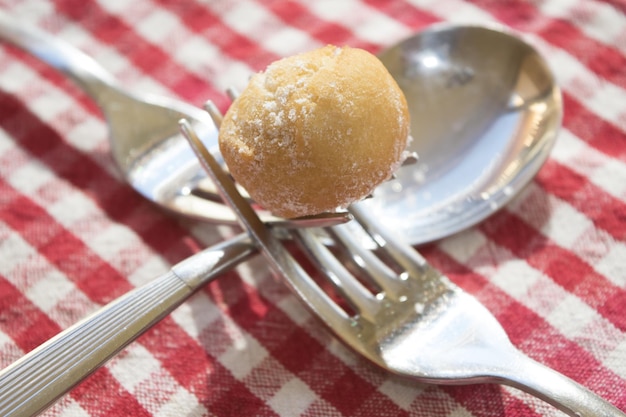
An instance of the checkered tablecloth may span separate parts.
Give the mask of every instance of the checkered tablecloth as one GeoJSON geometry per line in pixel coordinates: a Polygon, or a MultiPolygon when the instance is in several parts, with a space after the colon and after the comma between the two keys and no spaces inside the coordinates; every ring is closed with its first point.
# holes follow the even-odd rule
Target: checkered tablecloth
{"type": "MultiPolygon", "coordinates": [[[[351,45],[375,52],[431,24],[442,21],[503,24],[520,33],[545,55],[563,90],[565,110],[563,127],[550,158],[533,182],[507,207],[472,229],[420,249],[427,259],[485,304],[505,327],[515,345],[528,355],[560,371],[626,410],[626,4],[621,0],[540,0],[528,1],[462,0],[386,1],[328,0],[314,1],[138,0],[0,0],[0,8],[18,20],[41,28],[83,50],[105,66],[130,89],[176,97],[198,105],[211,98],[224,110],[228,103],[224,88],[244,85],[250,73],[281,57],[330,43],[351,45]]],[[[203,225],[171,217],[141,198],[123,180],[110,158],[107,127],[94,103],[62,75],[19,50],[0,44],[0,367],[4,367],[95,309],[166,271],[170,265],[236,232],[225,226],[203,225]]],[[[520,391],[495,385],[443,387],[410,382],[377,369],[335,340],[284,286],[272,278],[263,260],[257,257],[207,286],[47,411],[47,416],[431,416],[561,416],[555,409],[520,391]]]]}

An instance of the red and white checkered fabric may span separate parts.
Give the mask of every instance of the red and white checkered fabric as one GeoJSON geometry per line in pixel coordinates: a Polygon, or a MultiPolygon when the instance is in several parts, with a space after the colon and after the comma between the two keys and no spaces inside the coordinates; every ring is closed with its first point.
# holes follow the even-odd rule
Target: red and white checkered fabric
{"type": "MultiPolygon", "coordinates": [[[[224,88],[243,85],[250,73],[281,57],[330,43],[354,45],[375,52],[434,22],[444,21],[504,24],[521,33],[544,54],[563,88],[565,108],[564,125],[550,159],[529,187],[514,202],[477,227],[421,249],[429,260],[484,303],[502,323],[515,344],[528,355],[564,373],[626,411],[626,4],[621,0],[537,0],[531,1],[459,0],[389,1],[366,0],[278,1],[160,0],[0,0],[0,7],[15,18],[41,28],[87,52],[131,89],[174,96],[198,105],[211,97],[223,110],[227,105],[224,88]]],[[[0,368],[7,365],[95,309],[167,270],[170,265],[234,232],[227,228],[186,223],[167,215],[137,195],[116,172],[110,157],[106,126],[95,104],[62,75],[19,50],[0,44],[0,368]]],[[[262,259],[256,258],[208,286],[47,411],[47,416],[450,416],[560,416],[555,409],[517,390],[495,385],[444,387],[419,384],[394,377],[374,367],[333,339],[282,284],[272,279],[262,259]]]]}

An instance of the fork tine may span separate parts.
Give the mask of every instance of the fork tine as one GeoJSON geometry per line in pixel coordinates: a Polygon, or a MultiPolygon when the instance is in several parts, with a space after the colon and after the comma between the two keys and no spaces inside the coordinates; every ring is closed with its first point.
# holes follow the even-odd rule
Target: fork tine
{"type": "Polygon", "coordinates": [[[415,250],[409,245],[393,235],[389,228],[380,227],[372,217],[366,215],[363,211],[362,207],[354,206],[350,208],[350,212],[364,229],[365,229],[375,242],[383,249],[406,271],[410,274],[418,276],[426,272],[430,267],[425,259],[415,250]]]}
{"type": "Polygon", "coordinates": [[[231,86],[226,89],[226,93],[228,97],[229,97],[231,101],[235,101],[239,95],[239,93],[237,89],[235,87],[231,86]]]}
{"type": "Polygon", "coordinates": [[[393,235],[389,228],[381,227],[373,217],[365,215],[361,207],[354,206],[349,210],[355,219],[377,243],[383,252],[404,270],[399,276],[404,284],[397,300],[401,300],[419,293],[422,301],[427,303],[450,291],[454,286],[449,279],[430,265],[417,250],[393,235]]]}
{"type": "Polygon", "coordinates": [[[356,234],[354,224],[347,224],[344,226],[340,226],[329,228],[329,233],[337,242],[337,246],[341,246],[344,252],[351,261],[361,272],[363,276],[369,277],[374,284],[380,287],[386,296],[390,296],[397,299],[401,294],[405,287],[398,274],[384,262],[376,256],[374,252],[368,248],[356,234]]]}
{"type": "Polygon", "coordinates": [[[360,283],[332,252],[322,243],[319,237],[309,229],[298,229],[295,234],[296,239],[307,256],[333,285],[337,290],[361,316],[370,319],[379,311],[380,305],[373,294],[364,285],[360,283]]]}
{"type": "Polygon", "coordinates": [[[219,129],[223,120],[223,116],[221,112],[217,107],[214,102],[210,100],[206,102],[205,101],[204,108],[210,116],[217,128],[219,129]]]}
{"type": "MultiPolygon", "coordinates": [[[[209,114],[218,129],[221,125],[224,115],[220,111],[213,101],[209,100],[205,102],[203,107],[209,114]]],[[[233,87],[229,87],[226,91],[227,96],[231,101],[235,101],[238,96],[239,96],[239,92],[233,87]]]]}

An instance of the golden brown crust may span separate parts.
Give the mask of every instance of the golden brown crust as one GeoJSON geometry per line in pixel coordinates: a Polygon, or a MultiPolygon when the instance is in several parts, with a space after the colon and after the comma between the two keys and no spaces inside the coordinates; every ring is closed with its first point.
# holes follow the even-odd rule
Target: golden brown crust
{"type": "Polygon", "coordinates": [[[355,48],[327,46],[310,52],[283,59],[270,65],[265,72],[254,75],[246,88],[224,116],[219,137],[220,149],[233,176],[258,203],[279,216],[292,217],[315,214],[345,206],[370,194],[377,185],[389,178],[401,160],[409,135],[409,113],[404,95],[381,62],[368,52],[355,48]]]}

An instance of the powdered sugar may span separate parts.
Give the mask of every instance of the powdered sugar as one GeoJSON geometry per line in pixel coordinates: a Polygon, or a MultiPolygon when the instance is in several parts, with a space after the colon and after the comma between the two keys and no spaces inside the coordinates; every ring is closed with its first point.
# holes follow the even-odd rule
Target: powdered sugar
{"type": "Polygon", "coordinates": [[[246,187],[255,200],[278,215],[290,216],[312,214],[345,206],[372,192],[376,185],[390,177],[406,144],[407,122],[405,104],[398,89],[387,91],[386,84],[378,82],[385,74],[368,75],[362,68],[369,69],[361,60],[362,56],[354,57],[354,49],[348,54],[340,48],[328,47],[315,54],[315,60],[303,55],[284,59],[269,66],[265,71],[252,77],[248,86],[226,115],[220,133],[220,147],[234,177],[246,187]]]}

